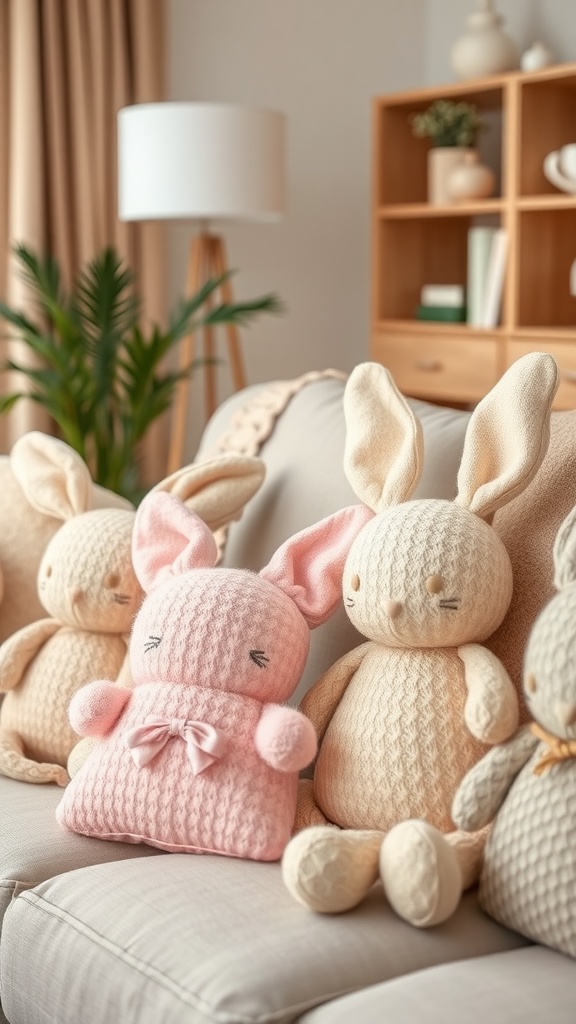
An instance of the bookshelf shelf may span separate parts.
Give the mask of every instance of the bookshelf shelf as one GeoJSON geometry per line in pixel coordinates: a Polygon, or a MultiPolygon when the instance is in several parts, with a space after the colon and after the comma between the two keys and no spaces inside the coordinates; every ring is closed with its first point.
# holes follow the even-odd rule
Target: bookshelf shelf
{"type": "Polygon", "coordinates": [[[562,381],[555,404],[559,408],[576,408],[576,298],[569,292],[570,269],[576,257],[576,196],[559,192],[544,176],[542,167],[545,154],[575,140],[574,104],[576,100],[576,62],[529,73],[518,71],[479,80],[376,97],[373,106],[372,274],[371,357],[388,365],[404,393],[440,401],[475,403],[489,390],[510,363],[528,350],[551,350],[559,362],[562,381]],[[410,117],[441,97],[475,103],[485,114],[490,129],[479,139],[481,159],[496,171],[496,193],[489,199],[436,207],[427,203],[427,142],[413,137],[410,117]],[[507,242],[500,323],[493,329],[477,328],[464,323],[429,322],[414,319],[424,284],[467,284],[468,237],[475,225],[505,229],[507,242]]]}

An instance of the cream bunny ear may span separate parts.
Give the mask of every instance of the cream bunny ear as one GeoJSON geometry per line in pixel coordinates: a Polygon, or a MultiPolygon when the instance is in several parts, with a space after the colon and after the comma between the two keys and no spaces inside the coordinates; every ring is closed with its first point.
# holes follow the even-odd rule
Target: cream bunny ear
{"type": "Polygon", "coordinates": [[[466,433],[463,454],[458,476],[458,492],[456,501],[480,517],[487,518],[523,491],[537,471],[547,450],[550,436],[550,416],[552,403],[558,386],[558,371],[556,362],[551,355],[544,353],[530,353],[514,363],[473,411],[466,433]]]}
{"type": "Polygon", "coordinates": [[[374,511],[378,512],[408,499],[416,487],[422,471],[423,457],[422,427],[404,397],[398,390],[391,375],[381,364],[363,363],[355,367],[347,381],[344,393],[344,407],[346,426],[344,469],[346,476],[358,498],[374,511]]]}
{"type": "Polygon", "coordinates": [[[64,521],[92,508],[92,480],[88,468],[77,452],[64,442],[38,431],[32,431],[22,436],[12,447],[10,455],[10,465],[16,479],[22,488],[29,502],[37,511],[64,521]]]}
{"type": "Polygon", "coordinates": [[[152,491],[166,491],[178,497],[187,507],[193,511],[214,531],[240,516],[246,504],[261,486],[265,476],[265,465],[260,458],[235,454],[224,454],[206,461],[192,464],[178,470],[155,486],[152,491]]]}
{"type": "Polygon", "coordinates": [[[572,583],[576,582],[576,507],[574,507],[562,522],[557,534],[553,551],[553,556],[555,572],[554,577],[554,586],[559,590],[572,583]]]}

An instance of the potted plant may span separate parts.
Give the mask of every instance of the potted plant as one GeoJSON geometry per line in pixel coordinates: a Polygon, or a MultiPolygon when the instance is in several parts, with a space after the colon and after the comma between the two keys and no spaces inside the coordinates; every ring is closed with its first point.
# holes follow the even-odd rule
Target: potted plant
{"type": "Polygon", "coordinates": [[[480,132],[485,130],[487,124],[475,105],[467,102],[438,99],[425,110],[411,116],[412,133],[418,138],[428,138],[432,143],[428,158],[428,198],[431,203],[442,204],[452,202],[448,181],[452,171],[462,163],[466,155],[472,152],[480,132]]]}
{"type": "Polygon", "coordinates": [[[195,360],[185,371],[175,371],[165,366],[165,358],[181,338],[202,325],[227,323],[244,324],[261,312],[279,313],[282,304],[272,295],[241,303],[222,303],[206,312],[205,302],[220,285],[222,278],[209,280],[197,294],[178,303],[165,330],[154,324],[146,334],[140,323],[140,302],[133,289],[133,273],[123,265],[113,247],[106,248],[81,270],[69,291],[63,287],[58,263],[49,255],[41,258],[22,244],[15,246],[15,254],[38,305],[39,320],[33,320],[0,301],[0,317],[9,323],[36,359],[32,367],[9,358],[2,368],[23,376],[29,387],[0,396],[0,413],[8,411],[24,396],[41,405],[55,421],[59,435],[82,456],[90,468],[94,481],[137,503],[144,490],[139,463],[139,447],[153,421],[170,407],[178,380],[192,372],[200,360],[195,360]]]}

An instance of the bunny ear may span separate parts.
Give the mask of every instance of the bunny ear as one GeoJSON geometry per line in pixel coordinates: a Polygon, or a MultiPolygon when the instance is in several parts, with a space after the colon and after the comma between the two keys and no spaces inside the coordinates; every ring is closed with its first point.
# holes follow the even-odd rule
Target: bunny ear
{"type": "Polygon", "coordinates": [[[188,508],[192,510],[214,531],[239,517],[248,501],[259,489],[265,477],[265,465],[260,458],[235,454],[224,454],[204,462],[194,463],[176,471],[154,487],[154,492],[163,491],[171,493],[183,501],[188,508]]]}
{"type": "Polygon", "coordinates": [[[342,598],[342,575],[345,561],[351,545],[365,523],[374,516],[372,511],[363,504],[345,508],[295,535],[282,545],[259,575],[274,584],[291,597],[310,627],[314,628],[329,618],[342,598]]]}
{"type": "Polygon", "coordinates": [[[346,424],[346,436],[344,460],[344,471],[356,495],[376,513],[408,499],[417,485],[422,471],[423,457],[422,427],[404,397],[398,390],[389,372],[379,363],[362,363],[353,370],[347,382],[344,394],[344,408],[346,424]]]}
{"type": "Polygon", "coordinates": [[[212,533],[198,516],[173,495],[163,492],[151,492],[142,501],[136,512],[132,543],[132,554],[134,569],[138,580],[147,594],[171,576],[177,576],[191,569],[214,566],[218,554],[212,533]]]}
{"type": "Polygon", "coordinates": [[[576,582],[576,506],[569,513],[563,521],[558,531],[554,545],[553,554],[555,572],[554,579],[554,586],[559,590],[572,583],[576,582]]]}
{"type": "Polygon", "coordinates": [[[549,443],[551,406],[558,386],[558,368],[553,356],[543,353],[530,353],[514,363],[472,413],[466,433],[463,454],[458,477],[458,493],[456,501],[480,517],[488,518],[499,508],[521,493],[535,475],[545,455],[549,443]]]}
{"type": "Polygon", "coordinates": [[[10,466],[28,501],[39,512],[65,521],[92,508],[92,481],[88,468],[76,451],[64,442],[38,431],[33,431],[24,435],[13,445],[10,455],[10,466]]]}

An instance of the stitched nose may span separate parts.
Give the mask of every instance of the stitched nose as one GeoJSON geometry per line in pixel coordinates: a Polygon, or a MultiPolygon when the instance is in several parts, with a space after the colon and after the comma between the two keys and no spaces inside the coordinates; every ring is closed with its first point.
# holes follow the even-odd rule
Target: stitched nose
{"type": "Polygon", "coordinates": [[[396,618],[401,612],[403,607],[402,603],[391,599],[384,600],[384,611],[388,618],[392,620],[396,618]]]}
{"type": "Polygon", "coordinates": [[[84,596],[84,592],[79,588],[73,588],[70,593],[70,598],[72,606],[78,603],[82,600],[84,596]]]}
{"type": "Polygon", "coordinates": [[[559,721],[566,727],[573,725],[576,721],[576,705],[572,703],[559,703],[556,708],[559,721]]]}

